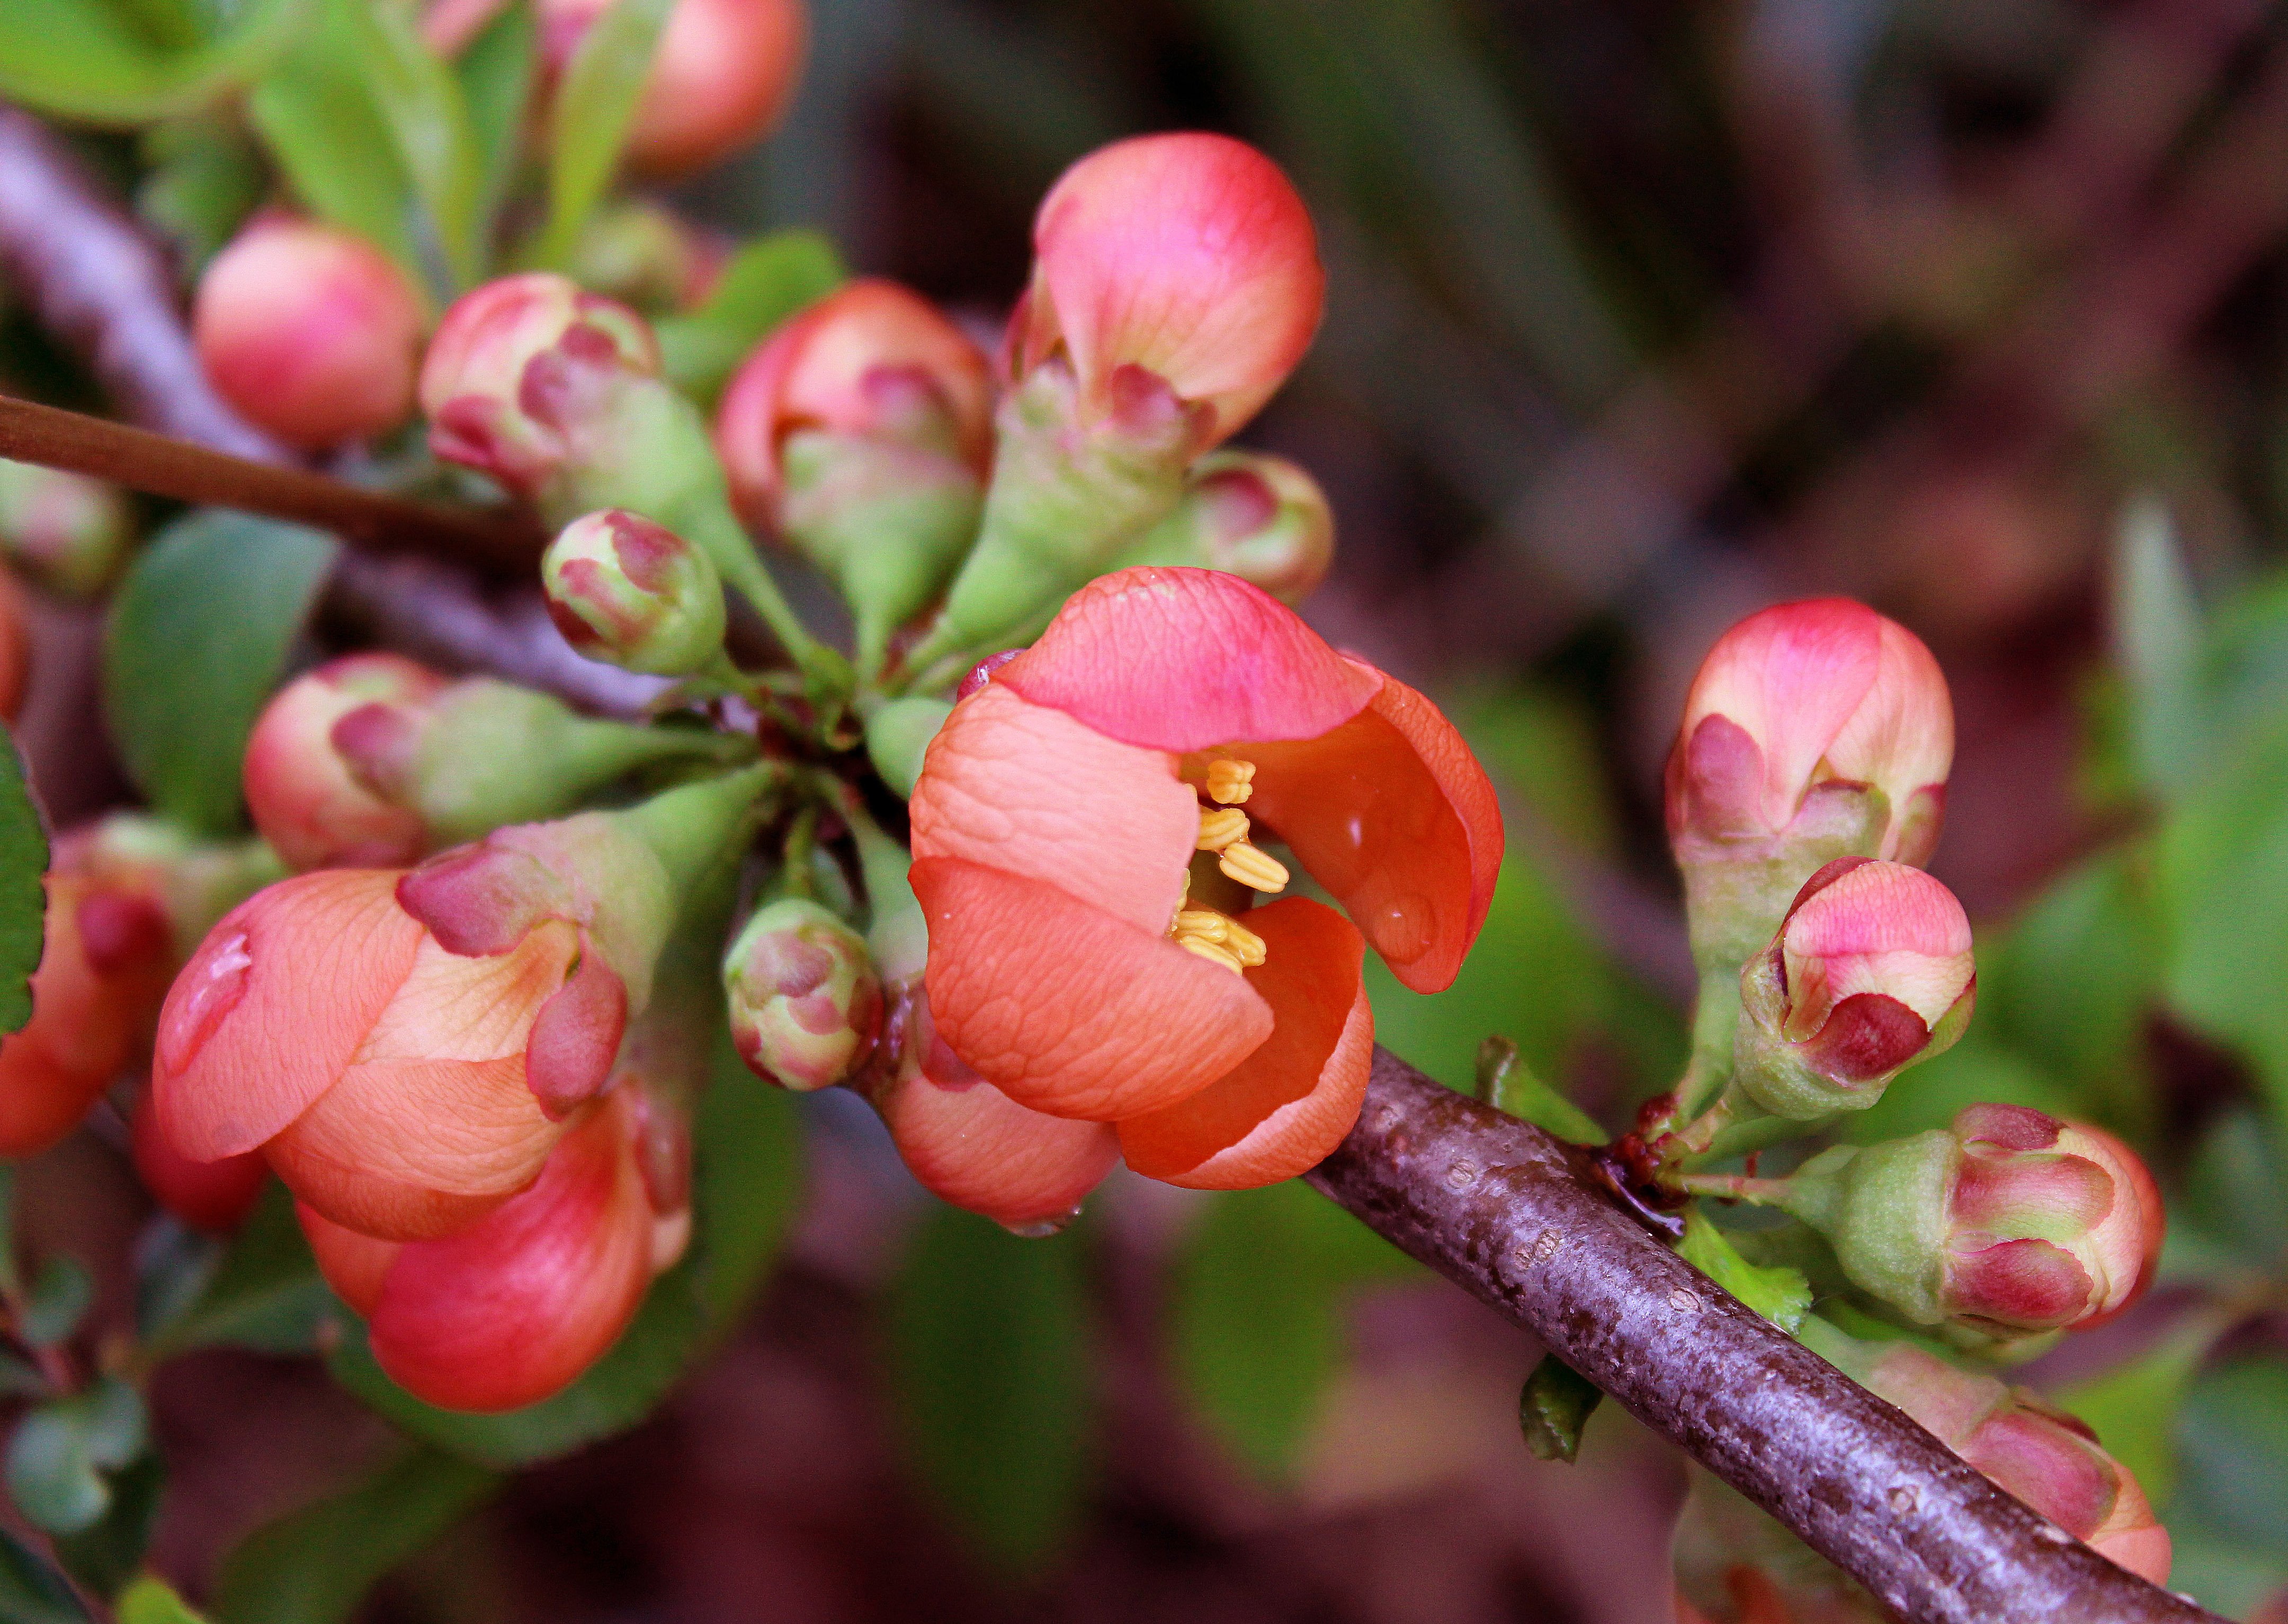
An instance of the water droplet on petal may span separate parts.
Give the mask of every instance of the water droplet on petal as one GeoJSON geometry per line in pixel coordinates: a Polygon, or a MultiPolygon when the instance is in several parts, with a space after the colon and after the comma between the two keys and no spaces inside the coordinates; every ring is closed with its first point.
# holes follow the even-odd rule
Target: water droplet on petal
{"type": "Polygon", "coordinates": [[[1083,1208],[1076,1205],[1068,1212],[1052,1217],[1020,1223],[1005,1223],[1001,1226],[1013,1235],[1024,1239],[1047,1238],[1062,1231],[1081,1216],[1083,1208]]]}

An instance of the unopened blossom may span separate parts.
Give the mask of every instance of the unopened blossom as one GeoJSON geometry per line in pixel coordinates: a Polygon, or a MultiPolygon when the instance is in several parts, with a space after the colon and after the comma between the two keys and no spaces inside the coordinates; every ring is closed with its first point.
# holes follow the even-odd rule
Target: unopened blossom
{"type": "Polygon", "coordinates": [[[395,263],[362,238],[332,226],[266,218],[250,227],[209,264],[200,281],[193,309],[194,334],[202,364],[217,390],[247,419],[294,444],[317,450],[382,434],[403,422],[412,409],[425,314],[419,293],[395,263]]]}
{"type": "Polygon", "coordinates": [[[551,618],[576,651],[632,671],[682,676],[701,670],[720,657],[727,618],[720,579],[706,555],[666,528],[620,509],[608,509],[577,519],[560,532],[543,556],[542,577],[551,618]]]}
{"type": "Polygon", "coordinates": [[[1942,1051],[1959,1037],[1974,1003],[1975,971],[1970,926],[1959,903],[1943,885],[1917,868],[1848,856],[1830,863],[1803,884],[1771,943],[1741,972],[1742,1012],[1735,1042],[1735,1086],[1772,1115],[1806,1120],[1871,1105],[1903,1067],[1942,1051]]]}
{"type": "Polygon", "coordinates": [[[741,929],[724,957],[723,974],[732,1038],[742,1058],[759,1077],[804,1093],[839,1083],[866,1057],[881,1027],[881,983],[863,937],[829,910],[804,897],[783,897],[759,907],[741,929]]]}
{"type": "Polygon", "coordinates": [[[1235,574],[1291,605],[1320,585],[1331,564],[1335,542],[1333,512],[1323,491],[1307,472],[1288,459],[1256,451],[1220,449],[1200,459],[1190,471],[1181,502],[1124,558],[1123,564],[1193,565],[1235,574]]]}
{"type": "Polygon", "coordinates": [[[1501,827],[1490,784],[1449,722],[1418,693],[1331,649],[1281,604],[1237,578],[1200,570],[1137,569],[1100,579],[1073,598],[1037,642],[959,702],[930,747],[912,800],[913,885],[928,922],[927,995],[939,1035],[957,1057],[1020,1105],[1054,1116],[1116,1123],[1131,1166],[1170,1182],[1231,1188],[1288,1177],[1319,1160],[1351,1126],[1364,1087],[1372,1031],[1360,968],[1370,944],[1408,987],[1434,991],[1450,983],[1485,914],[1501,855],[1501,827]],[[1350,913],[1299,896],[1271,901],[1295,876],[1304,869],[1350,913]]]}
{"type": "Polygon", "coordinates": [[[1704,660],[1691,689],[1666,778],[1668,833],[1685,877],[1696,952],[1705,970],[1737,964],[1764,943],[1792,894],[1810,872],[1835,857],[1856,855],[1921,866],[1937,842],[1953,744],[1952,712],[1943,678],[1926,647],[1899,625],[1847,599],[1823,599],[1779,605],[1750,617],[1728,632],[1704,660]]]}
{"type": "Polygon", "coordinates": [[[75,599],[99,593],[116,575],[132,535],[132,514],[123,493],[115,485],[64,470],[0,458],[0,550],[11,566],[39,586],[75,599]]]}

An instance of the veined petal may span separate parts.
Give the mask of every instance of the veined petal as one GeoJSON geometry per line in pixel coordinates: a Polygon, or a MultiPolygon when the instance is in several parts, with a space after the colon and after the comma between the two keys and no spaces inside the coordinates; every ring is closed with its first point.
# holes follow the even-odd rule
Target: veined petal
{"type": "Polygon", "coordinates": [[[387,1271],[403,1249],[403,1243],[378,1239],[333,1222],[305,1203],[296,1203],[296,1215],[322,1276],[338,1296],[361,1316],[370,1316],[379,1297],[387,1271]]]}
{"type": "Polygon", "coordinates": [[[1242,740],[1302,740],[1322,736],[1359,713],[1374,699],[1385,679],[1371,668],[1342,657],[1276,599],[1235,576],[1198,569],[1139,567],[1100,577],[1073,595],[1037,642],[995,673],[994,682],[1039,705],[1055,708],[1110,738],[1149,749],[1181,752],[1242,740]]]}
{"type": "Polygon", "coordinates": [[[1271,1006],[1275,1022],[1271,1036],[1232,1071],[1186,1101],[1118,1124],[1122,1152],[1134,1170],[1175,1184],[1201,1189],[1248,1189],[1295,1176],[1318,1163],[1338,1145],[1357,1118],[1372,1053],[1372,1017],[1361,977],[1364,943],[1356,927],[1334,911],[1307,898],[1289,898],[1248,912],[1243,922],[1266,943],[1266,961],[1243,972],[1249,984],[1271,1006]]]}
{"type": "Polygon", "coordinates": [[[988,1081],[943,1087],[918,1068],[910,1068],[878,1092],[875,1102],[907,1166],[919,1183],[943,1200],[1013,1227],[1063,1220],[1102,1181],[1120,1157],[1120,1143],[1111,1125],[1053,1117],[1019,1105],[988,1081]]]}
{"type": "Polygon", "coordinates": [[[958,704],[932,743],[910,805],[914,857],[955,859],[1037,880],[1141,930],[1163,932],[1180,903],[1198,829],[1197,801],[1166,753],[1116,742],[1059,710],[1031,704],[997,681],[958,704]]]}
{"type": "Polygon", "coordinates": [[[1874,684],[1881,664],[1881,616],[1848,599],[1823,599],[1775,606],[1744,620],[1727,633],[1699,671],[1687,700],[1680,737],[1690,741],[1704,716],[1721,715],[1740,727],[1760,748],[1764,772],[1762,813],[1768,829],[1785,825],[1815,771],[1874,684]]]}
{"type": "Polygon", "coordinates": [[[1257,763],[1254,793],[1245,807],[1286,841],[1302,865],[1336,896],[1402,983],[1418,991],[1436,991],[1451,983],[1483,922],[1499,869],[1505,835],[1493,790],[1482,768],[1438,708],[1409,687],[1355,662],[1381,684],[1368,709],[1323,736],[1295,743],[1248,743],[1231,751],[1257,763]]]}
{"type": "Polygon", "coordinates": [[[1242,978],[1179,947],[1161,931],[1141,928],[1044,882],[955,858],[916,860],[910,877],[931,931],[926,987],[940,1034],[957,1055],[1019,1103],[1056,1116],[1111,1120],[1172,1104],[1221,1076],[1270,1034],[1272,1012],[1242,978]]]}

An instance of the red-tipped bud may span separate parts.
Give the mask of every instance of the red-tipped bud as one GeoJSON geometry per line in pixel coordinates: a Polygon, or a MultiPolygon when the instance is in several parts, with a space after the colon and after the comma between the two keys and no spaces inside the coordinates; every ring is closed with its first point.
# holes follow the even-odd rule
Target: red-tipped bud
{"type": "Polygon", "coordinates": [[[740,1055],[757,1075],[793,1090],[810,1091],[840,1083],[866,1056],[881,1026],[881,984],[864,939],[827,909],[802,898],[783,898],[759,909],[738,935],[724,959],[723,972],[732,1035],[740,1055]]]}
{"type": "Polygon", "coordinates": [[[730,250],[725,240],[685,220],[662,203],[638,200],[621,203],[600,211],[583,232],[574,251],[571,275],[581,286],[648,314],[691,310],[703,302],[719,276],[730,250]]]}
{"type": "MultiPolygon", "coordinates": [[[[807,21],[802,0],[678,0],[663,29],[625,149],[631,165],[655,176],[676,176],[703,168],[757,140],[775,123],[790,100],[803,59],[807,21]]],[[[560,74],[608,0],[543,0],[538,9],[545,55],[560,74]]]]}
{"type": "Polygon", "coordinates": [[[1011,325],[1009,342],[1013,371],[1021,378],[1061,352],[1079,381],[1084,415],[1091,420],[1117,412],[1121,373],[1135,369],[1156,377],[1186,404],[1204,406],[1201,447],[1226,439],[1257,412],[1299,362],[1322,315],[1324,281],[1309,214],[1284,174],[1257,149],[1220,135],[1189,132],[1138,137],[1100,148],[1069,168],[1044,201],[1033,227],[1036,259],[1031,285],[1011,325]]]}
{"type": "Polygon", "coordinates": [[[211,1234],[226,1235],[241,1226],[256,1202],[269,1175],[267,1166],[259,1155],[250,1154],[208,1162],[195,1162],[179,1154],[158,1128],[147,1093],[139,1099],[131,1118],[131,1157],[142,1182],[160,1206],[190,1228],[211,1234]]]}
{"type": "Polygon", "coordinates": [[[115,486],[66,471],[0,458],[0,545],[9,563],[43,588],[70,597],[88,597],[103,591],[116,573],[131,537],[131,515],[124,498],[115,486]]]}
{"type": "Polygon", "coordinates": [[[670,529],[623,510],[608,509],[575,521],[561,530],[543,556],[542,575],[551,617],[573,647],[583,655],[638,672],[683,676],[708,665],[721,651],[727,619],[720,577],[706,556],[670,529]]]}
{"type": "Polygon", "coordinates": [[[2112,1136],[2020,1106],[1974,1105],[1958,1114],[1950,1126],[1869,1147],[1837,1147],[1815,1158],[1788,1181],[1784,1204],[1828,1235],[1850,1279],[1919,1324],[1954,1320],[2007,1334],[2093,1325],[2123,1310],[2145,1287],[2157,1262],[2165,1221],[2157,1187],[2139,1158],[2112,1136]]]}
{"type": "Polygon", "coordinates": [[[1938,836],[1954,734],[1946,683],[1929,651],[1907,630],[1852,601],[1828,599],[1779,605],[1746,618],[1719,641],[1695,679],[1667,776],[1667,819],[1672,842],[1686,874],[1696,946],[1704,966],[1739,960],[1768,935],[1786,897],[1805,874],[1834,857],[1854,854],[1919,865],[1927,861],[1938,836]]]}
{"type": "Polygon", "coordinates": [[[1202,458],[1190,472],[1184,497],[1176,508],[1122,562],[1123,567],[1142,564],[1209,568],[1238,576],[1288,603],[1298,602],[1322,584],[1332,562],[1335,538],[1333,513],[1325,495],[1307,472],[1284,458],[1251,451],[1223,450],[1202,458]]]}
{"type": "Polygon", "coordinates": [[[200,281],[192,316],[200,360],[218,391],[248,419],[291,443],[316,450],[380,434],[403,421],[411,410],[423,315],[420,296],[396,265],[362,239],[335,227],[274,219],[252,225],[211,262],[200,281]]]}
{"type": "Polygon", "coordinates": [[[369,652],[336,660],[289,683],[269,702],[248,738],[243,789],[256,826],[289,866],[298,870],[338,864],[384,866],[409,862],[426,848],[427,832],[418,809],[385,796],[354,766],[361,749],[386,724],[393,732],[412,728],[412,720],[448,687],[445,679],[400,656],[369,652]],[[358,747],[345,755],[337,736],[358,747]]]}
{"type": "Polygon", "coordinates": [[[371,1349],[381,1368],[408,1391],[431,1404],[462,1411],[500,1412],[537,1402],[566,1387],[611,1347],[632,1319],[655,1272],[658,1217],[649,1200],[643,1165],[643,1103],[637,1089],[618,1088],[590,1110],[553,1150],[534,1182],[471,1226],[447,1238],[406,1244],[380,1239],[337,1225],[306,1206],[298,1211],[322,1270],[338,1295],[367,1318],[371,1349]]]}
{"type": "Polygon", "coordinates": [[[449,308],[421,365],[418,395],[430,421],[431,445],[440,458],[479,469],[520,494],[537,498],[567,467],[603,452],[597,442],[611,438],[619,390],[630,378],[655,378],[661,369],[657,343],[647,324],[627,306],[584,291],[562,275],[533,272],[489,282],[449,308]]]}
{"type": "Polygon", "coordinates": [[[1743,1011],[1736,1039],[1735,1086],[1772,1115],[1807,1121],[1872,1104],[1901,1068],[1950,1047],[1966,1023],[1974,1000],[1975,974],[1970,926],[1959,904],[1944,886],[1918,869],[1862,858],[1841,858],[1824,866],[1803,885],[1769,946],[1744,967],[1741,976],[1743,1011]]]}

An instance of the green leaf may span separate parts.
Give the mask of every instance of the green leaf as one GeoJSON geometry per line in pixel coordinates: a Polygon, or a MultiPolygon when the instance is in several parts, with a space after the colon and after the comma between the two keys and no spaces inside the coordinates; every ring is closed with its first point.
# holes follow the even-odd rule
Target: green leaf
{"type": "Polygon", "coordinates": [[[259,154],[233,123],[219,118],[202,116],[157,124],[146,132],[141,143],[142,155],[149,168],[135,194],[137,213],[177,248],[184,276],[193,279],[234,235],[261,201],[266,182],[259,154]]]}
{"type": "Polygon", "coordinates": [[[2176,1440],[2179,1466],[2178,1504],[2220,1532],[2276,1556],[2288,1556],[2288,1498],[2280,1489],[2288,1480],[2288,1363],[2273,1355],[2241,1358],[2203,1373],[2192,1385],[2179,1414],[2176,1440]]]}
{"type": "Polygon", "coordinates": [[[531,258],[541,267],[560,268],[570,259],[582,229],[613,178],[673,0],[616,0],[589,28],[565,69],[552,107],[548,219],[531,258]]]}
{"type": "Polygon", "coordinates": [[[990,1562],[1013,1575],[1038,1572],[1065,1546],[1079,1519],[1092,1440],[1089,1325],[1081,1237],[1070,1231],[1044,1239],[1019,1239],[982,1217],[941,1206],[924,1220],[889,1293],[886,1310],[890,1367],[896,1412],[907,1453],[938,1502],[990,1562]]]}
{"type": "Polygon", "coordinates": [[[76,1532],[56,1535],[53,1543],[58,1561],[89,1590],[104,1598],[117,1595],[140,1567],[153,1534],[166,1480],[165,1466],[155,1453],[144,1453],[110,1479],[110,1501],[103,1515],[93,1525],[76,1532]]]}
{"type": "Polygon", "coordinates": [[[1524,1065],[1513,1042],[1498,1035],[1487,1037],[1481,1045],[1477,1068],[1477,1097],[1499,1110],[1576,1143],[1588,1145],[1604,1143],[1606,1136],[1597,1122],[1524,1065]]]}
{"type": "Polygon", "coordinates": [[[780,1246],[796,1206],[800,1172],[798,1107],[790,1095],[761,1083],[738,1062],[726,1032],[719,1039],[711,1085],[703,1096],[695,1125],[694,1241],[691,1255],[655,1282],[627,1332],[605,1357],[564,1392],[523,1409],[491,1415],[466,1414],[430,1406],[397,1388],[374,1359],[361,1325],[351,1318],[328,1364],[337,1380],[399,1427],[425,1443],[481,1464],[504,1469],[564,1453],[636,1424],[647,1416],[695,1360],[732,1330],[780,1246]]]}
{"type": "MultiPolygon", "coordinates": [[[[15,1031],[25,1024],[33,1011],[30,979],[42,956],[45,896],[43,880],[48,863],[48,844],[38,809],[34,805],[12,736],[0,726],[0,1033],[15,1031]]],[[[13,1266],[6,1240],[0,1240],[0,1270],[12,1277],[13,1266]]],[[[4,1204],[8,1190],[0,1187],[0,1204],[4,1204]]]]}
{"type": "Polygon", "coordinates": [[[515,177],[538,64],[536,28],[531,6],[521,0],[506,7],[468,44],[455,64],[481,172],[481,234],[485,232],[515,177]]]}
{"type": "Polygon", "coordinates": [[[1189,1236],[1173,1269],[1171,1327],[1176,1367],[1192,1400],[1217,1436],[1243,1461],[1274,1480],[1287,1476],[1327,1389],[1345,1363],[1345,1310],[1358,1287],[1379,1279],[1403,1278],[1416,1267],[1395,1249],[1298,1181],[1217,1197],[1189,1236]]]}
{"type": "Polygon", "coordinates": [[[171,1587],[156,1576],[146,1575],[136,1580],[120,1595],[116,1609],[119,1624],[206,1624],[206,1620],[186,1603],[171,1587]]]}
{"type": "Polygon", "coordinates": [[[2172,1253],[2189,1229],[2222,1249],[2241,1273],[2276,1274],[2288,1254],[2288,1213],[2283,1212],[2280,1192],[2288,1187],[2288,1158],[2282,1156],[2276,1124],[2244,1108],[2222,1113],[2205,1133],[2189,1166],[2181,1198],[2172,1210],[2169,1240],[2172,1253]]]}
{"type": "Polygon", "coordinates": [[[144,1405],[132,1386],[107,1376],[82,1393],[36,1408],[24,1417],[8,1445],[5,1475],[10,1493],[28,1518],[44,1532],[67,1535],[93,1527],[113,1501],[109,1474],[128,1464],[141,1452],[147,1434],[144,1405]]]}
{"type": "Polygon", "coordinates": [[[487,1470],[435,1450],[417,1449],[346,1493],[317,1502],[257,1530],[226,1559],[215,1590],[214,1611],[218,1624],[335,1624],[348,1619],[371,1585],[426,1547],[457,1518],[497,1489],[499,1478],[487,1470]]]}
{"type": "Polygon", "coordinates": [[[426,282],[411,231],[414,188],[332,5],[326,4],[319,24],[256,85],[248,105],[251,121],[299,199],[314,215],[370,241],[395,260],[417,288],[426,282]]]}
{"type": "Polygon", "coordinates": [[[293,1199],[282,1184],[271,1182],[197,1298],[152,1333],[146,1357],[154,1360],[204,1346],[235,1346],[279,1354],[307,1352],[315,1345],[318,1325],[342,1313],[320,1275],[294,1214],[293,1199]]]}
{"type": "Polygon", "coordinates": [[[2113,642],[2129,690],[2132,749],[2141,776],[2149,788],[2165,798],[2181,792],[2198,776],[2204,763],[2208,720],[2199,688],[2202,625],[2173,522],[2164,503],[2149,494],[2133,500],[2119,521],[2115,541],[2111,611],[2113,642]]]}
{"type": "Polygon", "coordinates": [[[63,1342],[75,1333],[94,1297],[94,1283],[87,1269],[74,1257],[59,1254],[46,1259],[32,1286],[22,1312],[20,1329],[24,1341],[35,1348],[52,1348],[63,1342]]]}
{"type": "Polygon", "coordinates": [[[1812,1302],[1812,1291],[1803,1273],[1791,1267],[1756,1265],[1742,1256],[1730,1239],[1696,1206],[1688,1216],[1686,1233],[1676,1247],[1677,1254],[1726,1291],[1792,1336],[1800,1329],[1812,1302]]]}
{"type": "Polygon", "coordinates": [[[223,1241],[191,1230],[171,1215],[163,1212],[153,1219],[138,1239],[134,1255],[136,1286],[136,1323],[139,1336],[147,1341],[156,1338],[195,1305],[211,1286],[226,1250],[223,1241]]]}
{"type": "Polygon", "coordinates": [[[241,761],[252,723],[284,671],[288,657],[337,555],[338,543],[315,530],[241,514],[205,509],[171,524],[137,559],[111,604],[102,664],[107,719],[130,773],[156,810],[203,833],[227,834],[239,824],[241,761]]]}
{"type": "Polygon", "coordinates": [[[0,1529],[0,1617],[12,1624],[90,1624],[90,1616],[61,1574],[48,1562],[4,1529],[0,1529]]]}
{"type": "Polygon", "coordinates": [[[2180,1474],[2173,1437],[2180,1413],[2195,1374],[2218,1337],[2220,1324],[2208,1318],[2183,1327],[2154,1348],[2101,1374],[2056,1393],[2056,1401],[2091,1427],[2106,1450],[2131,1471],[2156,1509],[2165,1509],[2173,1496],[2180,1474]]]}
{"type": "Polygon", "coordinates": [[[1521,1428],[1529,1452],[1540,1460],[1570,1463],[1577,1459],[1584,1427],[1604,1397],[1603,1392],[1553,1355],[1545,1355],[1521,1389],[1520,1405],[1521,1428]]]}
{"type": "Polygon", "coordinates": [[[44,113],[91,121],[131,123],[200,110],[258,76],[306,24],[314,0],[247,0],[227,28],[190,48],[167,50],[103,0],[9,0],[0,6],[0,94],[44,113]]]}
{"type": "Polygon", "coordinates": [[[420,37],[411,8],[365,0],[332,0],[341,27],[346,29],[372,102],[391,135],[395,151],[436,235],[436,243],[457,291],[479,281],[484,269],[478,235],[485,202],[485,168],[468,107],[454,72],[420,37]]]}
{"type": "Polygon", "coordinates": [[[798,311],[833,291],[846,278],[846,271],[830,241],[817,232],[796,229],[775,233],[744,244],[727,267],[709,299],[694,313],[663,318],[655,324],[665,374],[672,382],[704,403],[711,403],[744,358],[770,332],[798,311]]]}

